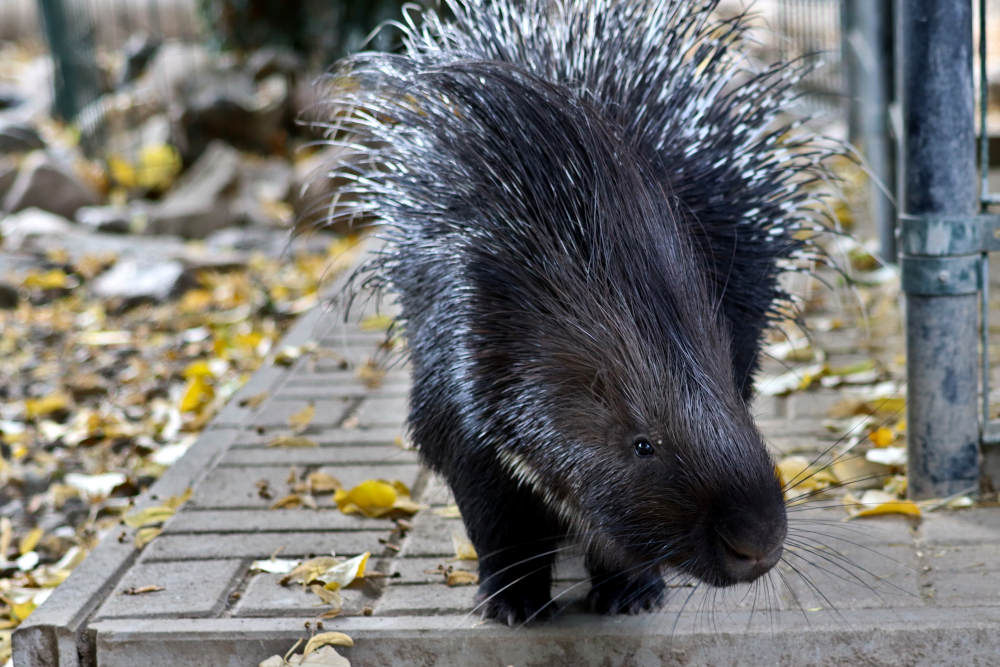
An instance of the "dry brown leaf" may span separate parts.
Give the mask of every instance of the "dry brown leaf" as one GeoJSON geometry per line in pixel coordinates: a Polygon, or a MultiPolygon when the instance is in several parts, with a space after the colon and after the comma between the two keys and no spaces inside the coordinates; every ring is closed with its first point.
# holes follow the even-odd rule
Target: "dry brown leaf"
{"type": "Polygon", "coordinates": [[[447,586],[452,587],[478,584],[478,573],[459,569],[450,569],[445,576],[445,582],[447,586]]]}
{"type": "Polygon", "coordinates": [[[386,374],[386,369],[371,359],[367,359],[356,371],[357,376],[368,389],[375,389],[381,386],[386,374]]]}
{"type": "Polygon", "coordinates": [[[343,488],[342,484],[338,479],[327,473],[320,471],[313,471],[307,477],[307,483],[312,493],[317,494],[323,494],[332,493],[343,488]]]}
{"type": "Polygon", "coordinates": [[[281,579],[280,582],[283,586],[292,583],[300,583],[304,585],[317,581],[318,577],[336,565],[338,561],[334,556],[321,556],[304,561],[281,579]]]}
{"type": "Polygon", "coordinates": [[[831,469],[838,482],[848,487],[865,489],[881,487],[884,482],[889,475],[885,466],[869,461],[862,456],[853,455],[840,457],[832,464],[831,469]]]}
{"type": "Polygon", "coordinates": [[[293,493],[285,496],[270,505],[270,509],[294,509],[303,506],[304,502],[303,497],[298,494],[293,493]]]}
{"type": "Polygon", "coordinates": [[[258,408],[265,401],[269,398],[269,392],[265,391],[245,398],[239,401],[239,406],[254,409],[258,408]]]}
{"type": "Polygon", "coordinates": [[[335,589],[329,589],[319,583],[309,584],[308,589],[320,599],[325,604],[330,605],[339,612],[342,611],[343,601],[339,590],[335,589]]]}
{"type": "Polygon", "coordinates": [[[905,397],[886,397],[882,398],[860,400],[856,399],[845,399],[835,404],[828,412],[829,416],[837,418],[858,415],[868,415],[886,418],[896,418],[901,417],[905,409],[905,397]]]}

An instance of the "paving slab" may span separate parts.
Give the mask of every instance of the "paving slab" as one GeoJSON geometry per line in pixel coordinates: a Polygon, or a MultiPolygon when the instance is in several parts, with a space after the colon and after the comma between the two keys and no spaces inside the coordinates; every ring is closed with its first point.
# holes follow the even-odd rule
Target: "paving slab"
{"type": "MultiPolygon", "coordinates": [[[[630,617],[599,617],[583,611],[588,579],[578,553],[558,562],[554,592],[561,613],[550,623],[513,629],[478,619],[474,586],[446,586],[443,569],[475,569],[475,562],[455,560],[455,540],[465,537],[446,484],[418,466],[416,454],[405,447],[406,368],[393,367],[376,387],[364,384],[358,366],[379,355],[383,334],[340,323],[340,314],[320,308],[305,315],[276,349],[319,341],[317,347],[288,366],[265,365],[235,397],[192,447],[136,504],[145,508],[192,487],[192,496],[144,549],[135,548],[133,528],[110,534],[13,636],[16,666],[254,665],[319,630],[337,630],[352,635],[356,645],[341,652],[356,665],[652,665],[670,664],[855,665],[994,665],[1000,652],[1000,510],[995,508],[929,513],[919,525],[897,516],[849,522],[839,500],[829,498],[791,509],[788,549],[783,563],[755,584],[720,591],[669,575],[667,604],[661,612],[630,617]],[[348,487],[371,477],[404,481],[425,508],[405,522],[343,515],[327,493],[314,495],[315,508],[271,509],[315,470],[331,474],[348,487]],[[273,557],[302,558],[333,553],[344,556],[371,552],[370,567],[382,574],[342,592],[343,610],[334,618],[323,618],[329,607],[300,585],[282,586],[278,575],[252,571],[251,561],[273,557]],[[317,411],[304,433],[316,447],[270,447],[275,437],[293,432],[288,419],[311,403],[317,411]],[[151,585],[164,589],[129,595],[151,585]],[[245,401],[263,394],[264,402],[245,401]]],[[[824,412],[842,395],[839,390],[821,390],[784,397],[762,397],[756,409],[762,431],[779,452],[809,452],[825,449],[837,437],[823,429],[824,412]]],[[[853,333],[836,332],[845,359],[858,353],[853,333]]]]}
{"type": "Polygon", "coordinates": [[[96,612],[96,619],[151,617],[207,617],[221,610],[225,602],[225,597],[243,566],[242,560],[222,559],[196,562],[180,561],[165,563],[140,563],[130,569],[119,581],[116,587],[96,612]],[[150,590],[152,586],[163,590],[150,590]]]}
{"type": "MultiPolygon", "coordinates": [[[[205,481],[195,489],[190,501],[191,505],[203,508],[268,508],[278,499],[293,491],[288,481],[292,464],[280,465],[218,466],[207,475],[205,481]],[[266,483],[269,495],[263,496],[260,489],[266,483]]],[[[350,488],[372,477],[373,469],[372,465],[341,465],[329,464],[315,467],[315,471],[329,474],[339,480],[346,488],[350,488]]],[[[416,463],[377,465],[377,477],[392,480],[400,480],[412,487],[420,470],[416,463]]],[[[333,501],[330,495],[316,497],[321,507],[333,507],[333,501]]]]}
{"type": "Polygon", "coordinates": [[[251,531],[251,526],[239,533],[216,533],[209,537],[201,533],[171,533],[162,535],[147,546],[144,553],[144,561],[193,560],[212,560],[225,557],[263,559],[276,555],[286,558],[305,558],[328,554],[334,550],[338,555],[352,556],[368,551],[381,551],[379,540],[384,538],[388,531],[338,531],[321,529],[309,531],[251,531]]]}

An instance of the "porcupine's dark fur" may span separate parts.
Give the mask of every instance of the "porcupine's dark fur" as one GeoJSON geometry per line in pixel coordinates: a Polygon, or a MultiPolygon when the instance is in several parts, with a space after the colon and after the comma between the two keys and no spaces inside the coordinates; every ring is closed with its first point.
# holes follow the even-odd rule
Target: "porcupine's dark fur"
{"type": "Polygon", "coordinates": [[[361,272],[361,282],[396,293],[413,373],[409,427],[424,460],[449,482],[480,558],[480,592],[484,614],[512,623],[548,614],[554,548],[567,533],[582,539],[591,576],[590,606],[601,612],[631,612],[659,606],[664,596],[661,568],[669,565],[715,586],[753,580],[780,559],[787,521],[775,468],[747,409],[763,331],[786,296],[779,286],[780,263],[805,249],[799,233],[815,226],[804,181],[823,173],[818,159],[780,118],[802,69],[781,64],[754,75],[740,64],[744,19],[719,20],[714,13],[718,1],[644,0],[445,0],[455,19],[445,23],[432,12],[406,15],[403,55],[362,53],[343,62],[330,78],[331,140],[344,149],[331,174],[349,181],[331,210],[334,217],[373,217],[387,245],[361,272]]]}

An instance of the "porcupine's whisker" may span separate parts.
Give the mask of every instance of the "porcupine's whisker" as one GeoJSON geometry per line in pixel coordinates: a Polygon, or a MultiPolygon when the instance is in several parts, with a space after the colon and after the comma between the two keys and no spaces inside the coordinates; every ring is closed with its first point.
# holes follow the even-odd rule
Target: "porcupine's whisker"
{"type": "MultiPolygon", "coordinates": [[[[552,567],[552,563],[547,563],[530,571],[515,579],[499,589],[494,591],[471,609],[465,616],[466,618],[470,617],[489,603],[494,598],[498,596],[507,589],[519,583],[532,575],[542,571],[547,568],[552,567]]],[[[494,573],[484,581],[491,579],[501,573],[539,558],[547,557],[556,553],[572,549],[574,545],[568,545],[540,554],[535,554],[529,557],[516,562],[494,573]]]]}
{"type": "MultiPolygon", "coordinates": [[[[807,476],[801,478],[801,475],[817,465],[822,458],[863,427],[868,428],[860,419],[854,426],[841,436],[832,444],[815,456],[810,462],[808,466],[785,484],[783,490],[789,489],[818,474],[819,470],[814,470],[807,476]]],[[[894,419],[897,419],[904,406],[896,410],[883,421],[882,425],[889,423],[894,419]]],[[[834,457],[831,463],[842,459],[849,452],[845,452],[838,457],[834,457]]],[[[879,405],[883,405],[890,399],[885,397],[879,405]]],[[[874,412],[878,413],[878,407],[874,412]]]]}
{"type": "MultiPolygon", "coordinates": [[[[794,547],[806,552],[818,555],[823,553],[844,563],[862,571],[863,573],[908,595],[912,595],[912,593],[864,567],[858,565],[849,557],[824,542],[806,542],[802,540],[797,540],[789,543],[794,547]]],[[[917,569],[866,545],[815,531],[806,531],[824,537],[830,537],[877,555],[892,563],[896,567],[916,572],[917,569]]],[[[865,586],[871,586],[866,581],[865,586]]]]}
{"type": "MultiPolygon", "coordinates": [[[[845,503],[818,505],[808,502],[813,498],[824,495],[832,490],[849,488],[853,485],[872,480],[877,480],[886,477],[887,473],[872,473],[832,483],[828,486],[807,490],[798,495],[785,499],[787,511],[798,511],[812,509],[819,507],[836,507],[845,506],[845,503]]],[[[804,481],[809,480],[807,476],[804,481]]]]}
{"type": "Polygon", "coordinates": [[[918,595],[867,569],[862,567],[842,554],[834,550],[819,548],[813,545],[804,544],[790,551],[790,555],[796,556],[820,572],[833,579],[844,581],[843,573],[848,573],[853,581],[873,594],[881,601],[885,602],[876,586],[863,579],[854,571],[859,569],[877,583],[888,586],[907,596],[919,599],[918,595]],[[813,557],[806,557],[805,553],[813,557]],[[824,562],[819,562],[816,557],[824,562]]]}
{"type": "Polygon", "coordinates": [[[794,589],[788,581],[781,569],[776,567],[771,570],[775,571],[780,579],[784,588],[789,594],[805,620],[807,625],[811,625],[811,620],[798,597],[794,589]]]}
{"type": "Polygon", "coordinates": [[[880,600],[884,602],[881,596],[874,586],[857,574],[849,565],[859,569],[866,574],[885,583],[892,584],[869,570],[859,566],[841,553],[831,549],[820,549],[806,543],[796,540],[788,541],[790,547],[789,554],[800,558],[814,567],[835,578],[840,571],[840,576],[846,575],[859,585],[875,594],[880,600]],[[812,555],[813,559],[805,558],[804,553],[812,555]]]}
{"type": "MultiPolygon", "coordinates": [[[[815,583],[790,561],[783,557],[782,562],[798,576],[809,589],[813,591],[840,620],[848,625],[850,625],[840,612],[839,608],[834,604],[822,590],[815,585],[815,583]]],[[[800,556],[796,556],[806,562],[811,564],[808,560],[804,559],[800,556]]]]}

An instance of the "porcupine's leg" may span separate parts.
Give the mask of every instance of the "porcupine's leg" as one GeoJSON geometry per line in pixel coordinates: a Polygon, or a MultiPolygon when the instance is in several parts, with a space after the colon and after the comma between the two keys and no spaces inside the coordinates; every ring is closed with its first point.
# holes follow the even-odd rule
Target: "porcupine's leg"
{"type": "Polygon", "coordinates": [[[592,586],[587,599],[589,608],[593,611],[605,614],[632,614],[659,609],[665,600],[665,584],[659,568],[633,569],[622,570],[606,566],[596,554],[588,553],[585,560],[592,586]]]}
{"type": "Polygon", "coordinates": [[[554,554],[562,538],[563,531],[533,493],[503,475],[499,464],[494,461],[473,461],[465,462],[477,469],[478,475],[453,482],[452,487],[469,535],[479,557],[479,587],[477,602],[484,617],[494,618],[513,626],[523,622],[542,620],[552,615],[556,609],[550,598],[554,554]]]}
{"type": "Polygon", "coordinates": [[[553,552],[564,532],[532,493],[512,480],[490,450],[472,445],[461,428],[461,408],[451,397],[458,393],[445,370],[452,367],[435,355],[446,354],[447,345],[415,346],[411,358],[414,370],[409,422],[414,440],[427,464],[446,478],[461,512],[470,539],[477,550],[480,576],[479,608],[484,616],[512,625],[547,618],[554,610],[550,596],[553,552]]]}

